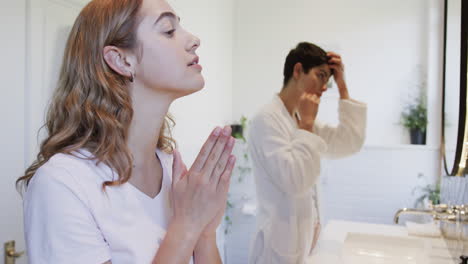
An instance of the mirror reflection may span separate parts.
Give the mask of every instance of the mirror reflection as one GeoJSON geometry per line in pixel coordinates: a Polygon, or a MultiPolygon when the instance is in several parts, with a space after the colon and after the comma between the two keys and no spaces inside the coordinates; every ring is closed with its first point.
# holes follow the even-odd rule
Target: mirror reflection
{"type": "MultiPolygon", "coordinates": [[[[16,248],[26,249],[28,260],[11,248],[8,261],[60,263],[216,263],[263,264],[282,263],[428,263],[433,259],[455,264],[467,250],[455,242],[463,236],[457,228],[468,210],[457,198],[465,195],[465,187],[444,194],[440,184],[443,171],[441,140],[443,131],[447,164],[452,165],[456,155],[460,104],[460,50],[463,0],[447,0],[447,48],[444,54],[444,2],[437,0],[388,1],[360,0],[309,1],[305,0],[137,0],[80,0],[38,1],[18,0],[12,12],[26,24],[16,29],[23,38],[14,38],[15,47],[0,43],[1,49],[26,55],[24,60],[6,56],[14,69],[24,71],[9,88],[22,115],[0,138],[8,138],[23,149],[21,154],[6,148],[2,153],[3,161],[18,160],[13,172],[21,196],[17,196],[18,205],[0,204],[18,225],[7,230],[0,225],[0,231],[17,241],[16,248]]],[[[6,16],[0,16],[1,24],[9,24],[6,16]]],[[[464,186],[465,178],[458,178],[457,185],[464,186]]]]}

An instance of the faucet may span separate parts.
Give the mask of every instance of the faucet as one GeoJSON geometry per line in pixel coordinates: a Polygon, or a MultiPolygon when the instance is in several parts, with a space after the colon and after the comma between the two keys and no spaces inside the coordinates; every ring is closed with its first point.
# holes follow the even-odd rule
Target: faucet
{"type": "Polygon", "coordinates": [[[397,224],[399,223],[399,219],[401,215],[405,214],[420,215],[432,215],[434,218],[435,214],[435,211],[431,210],[416,209],[404,208],[403,209],[399,209],[395,214],[394,219],[394,223],[397,224]]]}
{"type": "Polygon", "coordinates": [[[445,221],[454,222],[458,219],[463,221],[468,221],[464,216],[462,220],[462,216],[468,215],[468,205],[463,205],[449,206],[446,204],[439,204],[431,207],[430,209],[415,209],[405,208],[398,210],[395,214],[394,219],[394,223],[398,225],[400,216],[405,214],[420,215],[431,215],[434,220],[438,220],[445,221]]]}

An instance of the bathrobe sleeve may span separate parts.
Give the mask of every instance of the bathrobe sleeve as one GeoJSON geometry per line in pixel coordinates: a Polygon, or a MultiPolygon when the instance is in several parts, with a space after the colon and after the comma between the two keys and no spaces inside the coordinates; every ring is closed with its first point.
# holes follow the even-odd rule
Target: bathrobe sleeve
{"type": "Polygon", "coordinates": [[[320,157],[326,150],[327,146],[323,139],[317,135],[302,129],[295,129],[293,137],[288,134],[287,124],[282,123],[273,115],[266,113],[255,116],[250,125],[249,139],[253,153],[255,157],[257,165],[263,167],[270,177],[272,182],[281,190],[290,195],[301,195],[315,185],[318,179],[320,172],[320,157]]]}
{"type": "Polygon", "coordinates": [[[335,127],[321,123],[317,120],[313,131],[326,142],[328,148],[325,157],[335,159],[345,157],[357,152],[362,148],[365,140],[367,112],[367,108],[366,104],[350,99],[346,100],[340,100],[339,105],[339,125],[335,127]]]}

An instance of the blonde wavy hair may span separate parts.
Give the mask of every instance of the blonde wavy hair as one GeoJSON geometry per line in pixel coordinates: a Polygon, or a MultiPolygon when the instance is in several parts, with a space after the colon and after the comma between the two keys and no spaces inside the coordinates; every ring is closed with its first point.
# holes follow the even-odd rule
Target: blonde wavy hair
{"type": "MultiPolygon", "coordinates": [[[[133,162],[132,156],[126,144],[128,136],[129,127],[133,116],[132,101],[128,86],[129,79],[114,72],[106,63],[103,56],[103,48],[109,45],[138,52],[139,46],[136,34],[136,29],[140,22],[139,12],[143,0],[93,0],[82,10],[75,22],[67,42],[57,87],[55,91],[47,113],[45,126],[48,135],[42,143],[36,160],[26,169],[25,174],[16,181],[16,185],[19,190],[25,190],[36,171],[54,155],[58,153],[71,154],[81,148],[85,148],[93,154],[93,158],[98,163],[102,162],[118,173],[118,180],[103,182],[103,190],[107,186],[117,186],[129,181],[132,172],[133,162]]],[[[171,153],[175,146],[175,142],[171,135],[171,129],[175,123],[168,114],[160,131],[157,147],[166,152],[171,153]]]]}

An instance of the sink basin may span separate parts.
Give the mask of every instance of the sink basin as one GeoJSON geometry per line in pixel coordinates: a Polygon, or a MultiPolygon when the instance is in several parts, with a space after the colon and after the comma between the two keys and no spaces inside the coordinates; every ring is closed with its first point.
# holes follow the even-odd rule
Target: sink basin
{"type": "Polygon", "coordinates": [[[417,236],[409,236],[407,228],[402,226],[364,223],[335,220],[331,220],[326,226],[315,250],[306,263],[311,264],[402,264],[456,264],[460,263],[459,255],[452,255],[451,252],[460,252],[462,251],[457,240],[449,240],[442,238],[433,238],[417,236]]]}
{"type": "Polygon", "coordinates": [[[416,238],[397,237],[389,236],[354,233],[348,233],[345,239],[343,250],[343,259],[345,264],[353,264],[357,263],[364,264],[424,264],[429,263],[429,259],[427,254],[426,245],[423,240],[416,238]]]}

